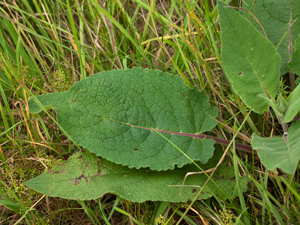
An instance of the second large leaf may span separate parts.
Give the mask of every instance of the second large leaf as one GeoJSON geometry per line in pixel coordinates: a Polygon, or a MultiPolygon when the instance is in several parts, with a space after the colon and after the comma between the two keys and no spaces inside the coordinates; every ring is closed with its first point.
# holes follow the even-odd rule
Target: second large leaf
{"type": "Polygon", "coordinates": [[[216,117],[218,111],[210,106],[208,100],[204,92],[200,92],[197,87],[189,88],[180,77],[158,71],[139,68],[124,70],[115,70],[99,73],[76,83],[69,91],[38,96],[39,103],[33,100],[28,101],[31,113],[37,113],[41,111],[41,105],[55,110],[57,114],[57,120],[60,126],[74,141],[97,155],[114,162],[136,168],[147,167],[154,170],[162,170],[173,169],[175,165],[181,167],[193,160],[198,160],[205,164],[213,154],[213,140],[193,138],[189,136],[211,130],[217,123],[210,117],[216,117]],[[178,148],[186,154],[190,159],[180,152],[178,148]]]}
{"type": "Polygon", "coordinates": [[[220,19],[222,52],[222,57],[226,75],[229,79],[235,92],[239,95],[245,104],[254,111],[258,113],[262,113],[268,109],[268,102],[261,97],[274,99],[279,89],[280,65],[281,59],[279,55],[271,42],[266,39],[261,33],[257,31],[255,27],[238,13],[223,2],[218,1],[219,7],[218,7],[220,19]]]}
{"type": "MultiPolygon", "coordinates": [[[[183,185],[183,181],[186,174],[191,171],[200,171],[194,164],[190,164],[183,167],[172,170],[164,171],[156,171],[145,169],[130,169],[125,166],[121,166],[98,157],[91,153],[79,151],[75,154],[66,162],[58,165],[37,177],[25,182],[25,185],[41,193],[54,197],[59,197],[68,199],[85,200],[96,199],[101,197],[107,193],[114,193],[127,200],[135,202],[156,201],[185,202],[195,197],[202,187],[204,188],[197,199],[206,199],[216,194],[221,200],[232,199],[237,195],[236,184],[236,180],[234,180],[234,174],[233,167],[226,167],[225,162],[219,166],[211,180],[205,185],[208,178],[204,173],[189,175],[183,185]]],[[[224,154],[221,149],[217,154],[204,165],[200,164],[202,169],[209,169],[215,167],[220,157],[219,153],[224,154]]],[[[239,180],[242,191],[246,192],[248,179],[242,176],[239,180]]]]}
{"type": "Polygon", "coordinates": [[[290,58],[289,49],[290,47],[294,46],[296,40],[300,31],[300,1],[290,0],[249,0],[245,0],[242,7],[250,11],[243,10],[242,9],[241,14],[245,16],[262,34],[265,32],[270,40],[276,48],[282,59],[280,71],[282,75],[288,72],[289,69],[288,64],[290,58]],[[249,11],[256,17],[256,19],[248,13],[249,11]],[[262,27],[264,30],[263,32],[262,27]]]}

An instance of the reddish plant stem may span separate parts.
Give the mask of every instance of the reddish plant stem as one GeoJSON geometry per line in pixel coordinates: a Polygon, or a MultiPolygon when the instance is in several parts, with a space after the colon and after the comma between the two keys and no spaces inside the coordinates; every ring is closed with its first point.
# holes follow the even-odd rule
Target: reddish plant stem
{"type": "MultiPolygon", "coordinates": [[[[204,139],[204,138],[208,139],[212,139],[219,144],[226,145],[227,147],[230,143],[230,140],[227,140],[216,137],[211,136],[202,134],[195,134],[185,133],[169,131],[161,130],[158,129],[155,131],[163,133],[167,133],[176,135],[181,136],[187,136],[200,139],[204,139]]],[[[243,152],[254,153],[256,156],[256,153],[252,148],[250,145],[245,145],[240,143],[236,143],[235,141],[235,147],[240,150],[245,151],[243,152]]]]}
{"type": "MultiPolygon", "coordinates": [[[[231,141],[208,135],[200,134],[196,134],[177,132],[169,131],[157,129],[143,127],[130,124],[127,125],[142,129],[155,131],[163,133],[167,133],[180,136],[186,136],[195,138],[200,139],[204,139],[204,138],[213,140],[219,144],[227,146],[229,145],[231,141]]],[[[239,143],[236,143],[235,141],[235,147],[240,150],[246,152],[257,155],[255,151],[253,151],[252,146],[239,143]]]]}

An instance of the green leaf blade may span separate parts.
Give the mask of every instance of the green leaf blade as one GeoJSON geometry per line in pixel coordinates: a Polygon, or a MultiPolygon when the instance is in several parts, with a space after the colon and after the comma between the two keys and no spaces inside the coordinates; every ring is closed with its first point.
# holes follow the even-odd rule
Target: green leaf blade
{"type": "MultiPolygon", "coordinates": [[[[181,186],[187,172],[194,171],[198,171],[194,165],[188,165],[182,168],[169,171],[156,171],[145,169],[134,169],[112,163],[89,152],[76,152],[67,162],[58,165],[37,177],[25,182],[25,185],[37,191],[52,197],[59,197],[69,199],[84,200],[97,199],[107,193],[112,193],[133,202],[143,202],[148,200],[155,201],[185,202],[194,198],[207,179],[207,175],[201,174],[188,176],[180,194],[181,186]]],[[[200,195],[198,199],[205,199],[211,197],[213,192],[222,198],[226,198],[233,199],[237,194],[234,192],[236,183],[230,176],[230,172],[224,172],[230,177],[224,178],[225,174],[216,175],[214,178],[215,184],[209,180],[208,184],[200,195]]],[[[241,178],[243,191],[247,191],[247,178],[241,178]]]]}
{"type": "Polygon", "coordinates": [[[297,39],[300,32],[300,21],[297,19],[300,15],[300,1],[283,0],[279,1],[273,0],[262,0],[258,1],[252,0],[245,0],[242,7],[250,11],[256,18],[260,24],[259,26],[258,22],[244,10],[241,13],[252,22],[255,27],[263,34],[264,33],[261,27],[262,26],[269,39],[273,44],[276,48],[282,59],[281,63],[280,74],[282,75],[288,72],[289,69],[288,64],[290,58],[289,51],[289,45],[291,40],[293,46],[296,39],[297,39]],[[292,34],[289,32],[292,31],[292,34]]]}
{"type": "Polygon", "coordinates": [[[251,144],[253,149],[258,149],[258,156],[260,157],[261,161],[265,167],[269,170],[273,170],[276,168],[280,168],[285,172],[289,174],[293,174],[297,168],[298,162],[300,158],[300,121],[298,121],[293,123],[288,132],[287,143],[285,141],[283,137],[278,137],[262,138],[254,133],[252,136],[252,140],[251,144]]]}
{"type": "MultiPolygon", "coordinates": [[[[212,129],[217,123],[206,114],[216,117],[218,110],[211,108],[205,94],[197,88],[190,89],[180,77],[158,71],[138,68],[127,70],[115,70],[93,75],[73,85],[69,91],[39,96],[45,105],[51,106],[56,110],[58,123],[75,142],[98,155],[116,163],[138,168],[147,167],[156,170],[163,170],[172,169],[176,165],[180,167],[191,162],[169,142],[174,144],[193,160],[199,160],[204,163],[213,156],[213,140],[195,138],[187,136],[183,136],[179,134],[198,134],[212,129]],[[152,129],[158,130],[167,138],[165,139],[152,129]]],[[[28,105],[37,113],[35,102],[31,100],[28,105]]]]}
{"type": "Polygon", "coordinates": [[[286,100],[287,100],[287,109],[284,115],[284,122],[287,123],[291,122],[298,113],[299,113],[300,109],[300,85],[298,85],[288,97],[286,100]]]}
{"type": "Polygon", "coordinates": [[[245,11],[240,12],[246,16],[253,24],[263,35],[264,32],[267,34],[269,41],[273,43],[274,47],[277,47],[277,50],[280,55],[282,59],[281,64],[281,74],[285,74],[288,70],[289,52],[289,40],[290,36],[289,31],[290,22],[291,4],[291,0],[283,0],[279,1],[269,0],[259,0],[261,1],[246,0],[243,4],[243,8],[249,10],[256,18],[259,21],[260,25],[257,22],[249,13],[245,11]],[[262,29],[261,26],[263,27],[264,31],[262,29]]]}
{"type": "Polygon", "coordinates": [[[230,81],[234,90],[241,98],[249,108],[258,113],[262,113],[268,109],[268,102],[256,96],[262,95],[274,99],[279,89],[279,80],[280,74],[279,72],[281,59],[271,42],[270,42],[256,30],[254,26],[233,9],[223,2],[219,1],[218,3],[218,7],[220,18],[222,53],[222,57],[226,75],[230,81]]]}
{"type": "Polygon", "coordinates": [[[295,41],[294,50],[292,54],[292,59],[290,63],[289,62],[289,66],[292,70],[292,72],[298,75],[300,75],[300,37],[295,41]]]}

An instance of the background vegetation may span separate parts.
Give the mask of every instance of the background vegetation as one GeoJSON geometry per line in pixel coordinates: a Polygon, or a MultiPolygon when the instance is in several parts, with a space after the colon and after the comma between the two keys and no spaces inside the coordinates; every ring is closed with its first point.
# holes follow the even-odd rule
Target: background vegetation
{"type": "MultiPolygon", "coordinates": [[[[95,73],[106,70],[140,67],[157,69],[180,75],[190,86],[196,86],[205,91],[210,98],[210,104],[219,109],[218,126],[212,132],[214,136],[230,140],[237,132],[237,141],[249,145],[252,132],[258,130],[262,136],[281,135],[282,131],[279,123],[275,120],[271,111],[260,116],[249,111],[232,90],[223,72],[220,50],[220,32],[215,1],[179,1],[113,0],[71,0],[43,1],[27,0],[19,1],[5,0],[0,3],[0,107],[1,111],[0,124],[0,197],[0,224],[203,224],[300,224],[299,209],[300,198],[298,192],[299,186],[299,170],[292,178],[278,171],[270,172],[264,169],[255,153],[233,151],[228,153],[237,174],[250,176],[249,191],[232,201],[224,202],[214,198],[195,202],[189,209],[187,214],[183,215],[189,204],[161,202],[132,203],[108,193],[100,199],[89,201],[71,201],[45,196],[24,186],[23,182],[36,176],[60,162],[67,159],[78,147],[68,140],[49,115],[43,113],[35,115],[29,113],[27,103],[30,96],[66,90],[76,82],[95,73]]],[[[282,88],[289,92],[289,83],[282,77],[282,88]]],[[[232,1],[233,6],[239,7],[239,1],[232,1]]]]}

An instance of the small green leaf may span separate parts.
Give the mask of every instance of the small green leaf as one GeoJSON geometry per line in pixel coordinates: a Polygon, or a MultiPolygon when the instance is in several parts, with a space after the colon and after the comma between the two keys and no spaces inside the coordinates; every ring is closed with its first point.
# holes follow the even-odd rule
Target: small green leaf
{"type": "MultiPolygon", "coordinates": [[[[199,171],[193,164],[185,166],[181,168],[170,171],[155,171],[147,169],[134,169],[112,163],[89,152],[77,152],[65,163],[58,165],[37,177],[25,182],[25,185],[37,191],[52,197],[59,197],[69,199],[83,200],[96,199],[107,193],[112,193],[133,202],[143,202],[149,200],[156,201],[185,202],[193,199],[208,178],[203,174],[192,175],[188,176],[182,190],[181,194],[179,195],[185,175],[189,172],[199,171]]],[[[200,195],[198,199],[205,199],[212,196],[212,192],[223,199],[227,198],[231,199],[236,196],[235,189],[236,184],[234,180],[221,177],[217,171],[213,178],[215,184],[210,180],[200,195]]],[[[247,185],[248,179],[242,176],[241,183],[243,191],[247,191],[247,185]]],[[[216,161],[209,164],[216,165],[216,161]]],[[[205,165],[201,165],[204,169],[205,165]]]]}
{"type": "Polygon", "coordinates": [[[234,90],[241,98],[247,106],[257,113],[262,113],[268,110],[269,104],[262,98],[257,96],[264,96],[270,99],[274,99],[279,89],[279,80],[280,74],[279,72],[281,59],[271,42],[266,39],[261,33],[257,31],[253,25],[236,11],[223,2],[218,1],[219,6],[218,7],[220,19],[222,52],[222,57],[226,75],[230,81],[234,90]]]}
{"type": "Polygon", "coordinates": [[[283,97],[281,92],[280,92],[277,97],[277,109],[279,113],[284,114],[286,111],[288,107],[288,105],[287,100],[283,97]]]}
{"type": "MultiPolygon", "coordinates": [[[[154,70],[138,68],[123,70],[113,70],[93,75],[75,84],[66,92],[48,94],[36,97],[47,108],[51,107],[56,110],[58,123],[69,136],[78,144],[86,148],[90,151],[113,162],[135,168],[148,167],[154,170],[162,170],[173,169],[175,165],[179,167],[192,162],[171,144],[174,144],[193,160],[200,160],[203,164],[212,157],[214,149],[214,140],[192,138],[191,134],[198,134],[212,129],[217,124],[211,117],[216,117],[217,109],[210,107],[206,94],[199,91],[198,87],[189,88],[180,77],[154,70]]],[[[37,114],[41,109],[32,98],[29,102],[30,111],[37,114]]]]}
{"type": "Polygon", "coordinates": [[[293,49],[292,58],[291,63],[290,61],[289,66],[292,70],[292,72],[298,75],[300,75],[300,35],[298,39],[297,39],[293,49]]]}
{"type": "Polygon", "coordinates": [[[287,110],[284,115],[284,122],[287,123],[291,122],[298,113],[299,113],[300,109],[300,85],[298,85],[288,97],[286,100],[287,100],[287,110]]]}
{"type": "Polygon", "coordinates": [[[264,138],[260,137],[253,132],[251,145],[253,149],[258,149],[258,155],[260,158],[263,165],[269,170],[273,170],[276,168],[280,168],[285,172],[289,174],[293,174],[297,167],[298,162],[300,158],[300,120],[292,124],[288,132],[287,139],[287,143],[283,137],[274,137],[264,138]]]}

